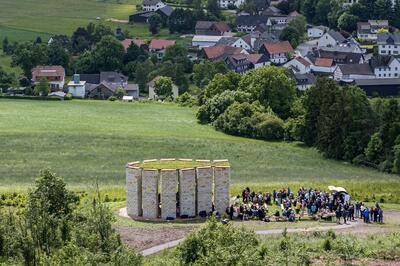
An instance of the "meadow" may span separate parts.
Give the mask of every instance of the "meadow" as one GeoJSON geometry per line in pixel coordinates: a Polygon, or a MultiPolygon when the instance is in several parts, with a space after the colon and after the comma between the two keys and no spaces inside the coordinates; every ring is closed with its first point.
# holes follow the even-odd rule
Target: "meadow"
{"type": "Polygon", "coordinates": [[[343,162],[325,159],[315,149],[304,147],[302,143],[270,142],[231,136],[214,130],[211,126],[198,124],[195,118],[196,109],[183,107],[169,103],[131,103],[79,100],[56,102],[0,99],[0,191],[20,191],[30,187],[41,169],[48,168],[64,177],[69,186],[77,190],[89,190],[97,183],[110,197],[120,201],[124,197],[125,167],[126,162],[145,159],[164,158],[229,159],[232,170],[232,183],[231,194],[239,194],[244,185],[262,191],[291,186],[292,190],[300,186],[317,186],[324,189],[329,185],[345,186],[355,197],[372,201],[377,200],[395,203],[400,203],[398,192],[400,188],[399,176],[382,173],[365,167],[359,167],[343,162]]]}
{"type": "MultiPolygon", "coordinates": [[[[107,24],[114,29],[118,25],[127,30],[135,37],[151,38],[151,35],[146,24],[140,24],[128,25],[123,22],[128,20],[129,15],[133,14],[136,10],[136,5],[141,4],[142,0],[54,0],[50,1],[44,0],[2,0],[0,11],[0,40],[7,36],[10,41],[21,41],[34,40],[39,36],[46,41],[51,35],[58,34],[62,34],[71,35],[76,28],[80,26],[85,26],[90,22],[107,24]]],[[[159,33],[153,37],[177,38],[179,36],[169,35],[168,30],[164,29],[159,33]]]]}

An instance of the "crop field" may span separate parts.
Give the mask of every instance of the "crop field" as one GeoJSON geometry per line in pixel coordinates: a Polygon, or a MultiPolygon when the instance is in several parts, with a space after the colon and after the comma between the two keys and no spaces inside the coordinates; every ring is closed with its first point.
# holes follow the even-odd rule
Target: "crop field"
{"type": "MultiPolygon", "coordinates": [[[[1,41],[6,35],[12,41],[20,41],[33,40],[40,36],[46,41],[52,34],[62,34],[71,35],[74,30],[80,26],[85,26],[90,22],[99,22],[96,18],[100,18],[100,23],[104,23],[114,28],[119,24],[124,29],[128,29],[133,36],[147,38],[151,36],[148,30],[148,26],[145,24],[126,25],[123,21],[127,21],[129,15],[133,14],[136,10],[136,5],[141,3],[141,0],[54,0],[50,1],[46,0],[2,0],[0,10],[0,37],[1,41]]],[[[155,37],[166,37],[171,38],[176,36],[170,36],[167,30],[163,30],[155,37]]]]}
{"type": "Polygon", "coordinates": [[[198,124],[195,118],[195,109],[180,107],[174,104],[146,103],[131,103],[79,100],[56,102],[0,99],[0,190],[24,190],[31,186],[40,169],[49,168],[65,178],[66,182],[72,187],[78,190],[87,190],[96,183],[116,197],[124,197],[125,166],[127,162],[146,159],[167,158],[228,159],[232,169],[232,194],[240,193],[241,188],[246,185],[259,191],[290,186],[295,189],[299,186],[317,186],[325,189],[330,184],[344,186],[357,197],[361,197],[365,200],[378,200],[383,197],[386,202],[399,203],[398,192],[400,188],[399,176],[386,174],[371,169],[355,166],[342,162],[324,159],[315,149],[303,147],[302,143],[269,142],[232,136],[216,131],[210,126],[198,124]]]}

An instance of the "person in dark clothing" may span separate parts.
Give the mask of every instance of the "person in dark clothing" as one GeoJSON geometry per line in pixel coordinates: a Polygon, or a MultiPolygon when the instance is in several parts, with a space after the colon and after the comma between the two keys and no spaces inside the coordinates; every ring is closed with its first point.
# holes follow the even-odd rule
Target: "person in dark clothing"
{"type": "Polygon", "coordinates": [[[234,207],[233,204],[232,204],[229,209],[229,212],[230,220],[233,220],[234,207]]]}
{"type": "Polygon", "coordinates": [[[340,219],[342,215],[340,205],[338,208],[337,206],[336,213],[336,219],[338,224],[340,224],[340,219]]]}

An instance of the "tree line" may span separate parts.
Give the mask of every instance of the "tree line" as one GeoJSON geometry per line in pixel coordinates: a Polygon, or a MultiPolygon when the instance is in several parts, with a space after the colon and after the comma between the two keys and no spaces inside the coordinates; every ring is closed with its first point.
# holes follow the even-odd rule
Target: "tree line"
{"type": "Polygon", "coordinates": [[[309,146],[315,147],[327,158],[350,161],[355,164],[373,167],[386,172],[400,173],[400,104],[398,99],[368,98],[363,90],[355,86],[340,86],[332,80],[324,77],[318,78],[316,84],[303,93],[296,91],[295,82],[289,77],[287,69],[269,66],[249,71],[244,75],[240,75],[233,72],[217,73],[204,88],[198,100],[199,108],[197,112],[197,118],[200,123],[210,123],[218,130],[234,135],[270,140],[302,141],[309,146]]]}

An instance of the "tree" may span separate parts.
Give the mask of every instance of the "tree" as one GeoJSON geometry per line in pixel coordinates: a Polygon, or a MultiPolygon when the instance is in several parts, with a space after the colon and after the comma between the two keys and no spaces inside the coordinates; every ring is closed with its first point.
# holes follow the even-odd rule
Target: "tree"
{"type": "Polygon", "coordinates": [[[122,69],[122,64],[125,53],[124,48],[121,43],[113,36],[106,35],[101,40],[90,53],[92,57],[93,63],[95,67],[96,72],[105,71],[117,71],[122,69]]]}
{"type": "Polygon", "coordinates": [[[296,48],[300,43],[302,37],[301,35],[296,28],[289,26],[288,26],[284,28],[279,38],[283,41],[289,41],[292,47],[296,48]]]}
{"type": "MultiPolygon", "coordinates": [[[[392,21],[393,15],[393,10],[392,8],[393,4],[392,0],[376,0],[375,5],[374,13],[375,15],[375,19],[387,19],[390,21],[392,21]]],[[[398,13],[397,16],[399,15],[398,13]]]]}
{"type": "Polygon", "coordinates": [[[47,79],[42,77],[42,79],[41,77],[35,87],[34,92],[37,95],[43,96],[47,96],[50,91],[50,88],[49,83],[47,79]]]}
{"type": "Polygon", "coordinates": [[[347,12],[348,14],[353,15],[357,17],[361,20],[367,20],[371,17],[368,17],[368,16],[370,12],[363,4],[359,3],[355,3],[350,6],[348,11],[347,12]]]}
{"type": "Polygon", "coordinates": [[[357,29],[357,23],[359,20],[360,19],[356,16],[349,14],[346,12],[339,17],[338,22],[338,26],[340,30],[343,30],[351,33],[357,29]]]}
{"type": "Polygon", "coordinates": [[[194,30],[196,22],[196,14],[192,11],[188,9],[178,8],[173,11],[168,19],[168,26],[170,33],[176,33],[174,32],[185,33],[190,33],[194,32],[194,30]]]}
{"type": "Polygon", "coordinates": [[[214,16],[216,17],[214,18],[220,18],[221,16],[221,11],[219,5],[218,0],[207,0],[207,4],[206,8],[208,12],[214,16]]]}
{"type": "Polygon", "coordinates": [[[153,34],[157,34],[159,30],[160,25],[161,27],[162,20],[160,15],[155,13],[150,16],[148,20],[149,27],[149,31],[153,34]]]}
{"type": "Polygon", "coordinates": [[[315,13],[315,1],[313,0],[304,0],[303,4],[301,10],[302,8],[302,15],[303,13],[307,20],[307,21],[311,23],[314,21],[315,13]]]}
{"type": "Polygon", "coordinates": [[[288,77],[288,73],[285,69],[272,66],[269,66],[252,70],[243,76],[239,84],[239,89],[251,93],[253,100],[258,101],[265,107],[271,107],[274,112],[284,119],[288,118],[290,114],[290,109],[296,95],[295,83],[288,77]]]}
{"type": "Polygon", "coordinates": [[[3,40],[2,45],[2,49],[5,54],[10,54],[10,45],[7,37],[6,36],[3,40]]]}
{"type": "Polygon", "coordinates": [[[140,60],[138,61],[143,61],[148,57],[148,53],[142,48],[138,47],[135,43],[132,43],[128,48],[125,55],[124,56],[123,60],[124,64],[126,64],[133,61],[140,60]]]}
{"type": "Polygon", "coordinates": [[[212,61],[206,61],[206,62],[194,65],[193,70],[193,79],[195,84],[199,87],[205,87],[214,77],[217,73],[226,74],[229,70],[223,60],[212,61]]]}
{"type": "Polygon", "coordinates": [[[157,96],[161,98],[165,98],[171,96],[172,96],[173,83],[171,78],[170,77],[166,77],[160,76],[155,82],[155,92],[157,96]]]}
{"type": "Polygon", "coordinates": [[[47,64],[50,65],[60,65],[66,68],[69,66],[69,54],[60,42],[52,42],[48,47],[47,52],[48,60],[47,64]]]}
{"type": "Polygon", "coordinates": [[[124,98],[122,97],[128,94],[126,92],[123,88],[119,87],[121,88],[117,88],[115,92],[115,96],[119,99],[120,99],[124,98]]]}
{"type": "Polygon", "coordinates": [[[326,25],[328,25],[328,15],[331,11],[331,7],[330,0],[318,0],[315,9],[315,15],[314,20],[313,18],[314,23],[326,25]]]}
{"type": "Polygon", "coordinates": [[[47,45],[43,44],[34,44],[30,42],[26,42],[16,46],[15,50],[12,56],[12,64],[13,66],[17,65],[21,67],[26,77],[31,78],[31,70],[38,65],[45,65],[48,61],[47,49],[47,45]]]}
{"type": "Polygon", "coordinates": [[[138,84],[141,91],[147,91],[147,84],[149,81],[149,74],[153,71],[154,67],[154,65],[150,59],[149,59],[138,65],[137,64],[135,76],[136,77],[135,79],[138,84]]]}
{"type": "Polygon", "coordinates": [[[394,27],[399,28],[400,26],[400,15],[399,17],[400,11],[400,0],[395,0],[394,4],[393,13],[393,19],[392,24],[394,27]]]}
{"type": "Polygon", "coordinates": [[[250,14],[251,15],[256,15],[257,13],[257,8],[256,4],[254,0],[247,0],[240,6],[240,10],[250,14]]]}
{"type": "Polygon", "coordinates": [[[234,72],[229,72],[225,74],[219,74],[221,73],[216,74],[212,80],[208,84],[205,88],[204,91],[204,97],[207,98],[211,98],[216,95],[228,90],[232,91],[237,90],[241,77],[240,74],[238,74],[234,72]]]}
{"type": "Polygon", "coordinates": [[[17,83],[17,80],[14,74],[10,73],[7,73],[0,65],[0,91],[1,93],[2,89],[7,89],[11,87],[17,83]]]}

